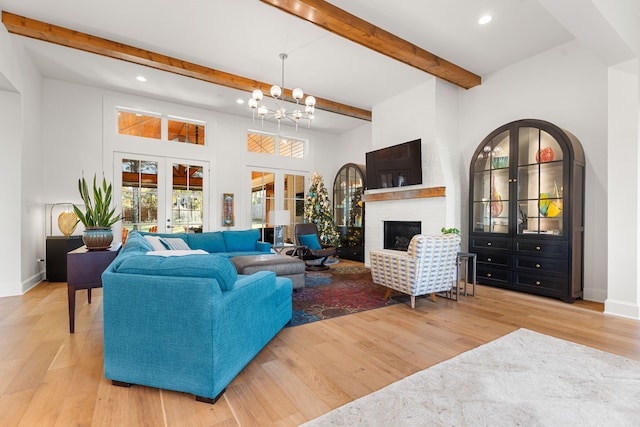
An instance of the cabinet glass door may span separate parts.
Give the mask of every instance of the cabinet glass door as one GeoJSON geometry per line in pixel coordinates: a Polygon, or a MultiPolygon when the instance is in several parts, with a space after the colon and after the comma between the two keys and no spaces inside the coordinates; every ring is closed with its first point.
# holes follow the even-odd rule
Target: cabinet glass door
{"type": "Polygon", "coordinates": [[[342,168],[336,178],[336,185],[334,185],[334,193],[333,197],[334,203],[334,217],[335,225],[339,227],[342,226],[346,226],[347,222],[348,208],[347,192],[348,172],[348,168],[342,168]]]}
{"type": "Polygon", "coordinates": [[[538,128],[524,127],[519,129],[517,187],[518,225],[517,230],[518,234],[540,234],[563,235],[563,153],[560,145],[552,135],[538,128]]]}
{"type": "Polygon", "coordinates": [[[473,186],[474,190],[473,199],[473,231],[509,234],[509,192],[510,140],[508,129],[493,138],[482,148],[475,161],[474,166],[473,186]]]}

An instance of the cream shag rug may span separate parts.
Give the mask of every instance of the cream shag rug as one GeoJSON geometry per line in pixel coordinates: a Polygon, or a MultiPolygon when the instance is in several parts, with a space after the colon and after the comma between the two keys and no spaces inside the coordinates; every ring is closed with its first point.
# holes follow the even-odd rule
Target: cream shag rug
{"type": "Polygon", "coordinates": [[[640,426],[640,362],[524,329],[520,329],[500,338],[410,376],[310,421],[303,426],[560,426],[640,426]]]}

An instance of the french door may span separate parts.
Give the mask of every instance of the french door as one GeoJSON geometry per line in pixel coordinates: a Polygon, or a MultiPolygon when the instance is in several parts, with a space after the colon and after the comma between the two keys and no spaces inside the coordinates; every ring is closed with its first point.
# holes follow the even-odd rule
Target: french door
{"type": "Polygon", "coordinates": [[[122,222],[123,234],[131,230],[148,231],[163,233],[200,232],[208,229],[209,183],[209,163],[197,160],[181,159],[124,153],[115,153],[114,164],[114,201],[121,206],[122,214],[122,222]]]}

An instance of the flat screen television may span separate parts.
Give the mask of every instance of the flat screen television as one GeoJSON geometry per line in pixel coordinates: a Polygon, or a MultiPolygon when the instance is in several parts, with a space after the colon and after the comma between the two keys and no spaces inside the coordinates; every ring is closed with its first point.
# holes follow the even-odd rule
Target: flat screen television
{"type": "Polygon", "coordinates": [[[366,179],[367,189],[391,188],[412,185],[422,184],[422,170],[421,139],[417,139],[405,143],[380,149],[366,153],[366,179]]]}

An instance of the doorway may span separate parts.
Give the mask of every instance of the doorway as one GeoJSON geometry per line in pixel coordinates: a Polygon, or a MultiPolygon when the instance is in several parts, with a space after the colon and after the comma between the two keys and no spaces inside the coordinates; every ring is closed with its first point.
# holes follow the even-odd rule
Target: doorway
{"type": "Polygon", "coordinates": [[[208,198],[209,192],[209,163],[201,161],[124,153],[116,153],[114,160],[114,199],[122,207],[122,221],[123,235],[132,230],[163,233],[198,233],[209,228],[208,198]]]}

